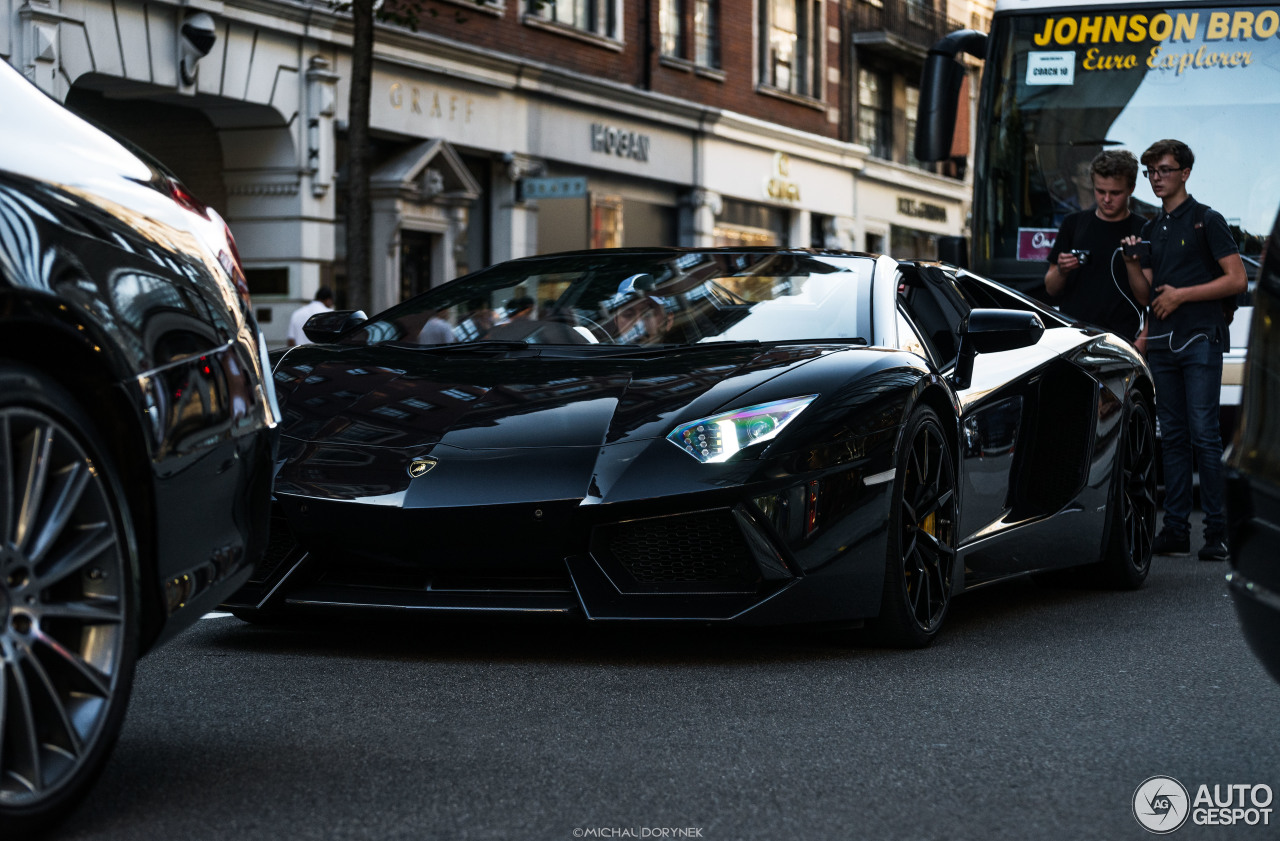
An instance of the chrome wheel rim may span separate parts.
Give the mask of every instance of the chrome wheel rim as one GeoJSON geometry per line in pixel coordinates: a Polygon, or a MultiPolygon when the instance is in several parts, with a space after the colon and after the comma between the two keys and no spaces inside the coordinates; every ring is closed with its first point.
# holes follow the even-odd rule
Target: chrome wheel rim
{"type": "Polygon", "coordinates": [[[1141,572],[1150,562],[1157,515],[1155,448],[1154,432],[1145,406],[1135,406],[1126,434],[1125,460],[1122,473],[1123,489],[1121,500],[1127,556],[1134,569],[1141,572]]]}
{"type": "Polygon", "coordinates": [[[34,807],[74,779],[103,735],[123,666],[127,610],[124,542],[110,499],[108,482],[75,436],[53,418],[32,408],[0,408],[0,621],[0,806],[10,808],[34,807]]]}
{"type": "Polygon", "coordinates": [[[941,433],[933,424],[925,424],[918,431],[905,460],[900,517],[901,531],[899,535],[905,586],[906,608],[921,631],[932,633],[939,627],[949,605],[955,556],[954,537],[956,503],[954,473],[941,433]]]}

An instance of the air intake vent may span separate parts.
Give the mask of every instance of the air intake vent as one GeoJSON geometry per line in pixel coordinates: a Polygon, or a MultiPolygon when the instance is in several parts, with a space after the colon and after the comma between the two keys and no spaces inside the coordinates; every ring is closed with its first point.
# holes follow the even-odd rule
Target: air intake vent
{"type": "Polygon", "coordinates": [[[251,583],[260,583],[268,581],[286,560],[299,555],[302,549],[293,536],[286,518],[280,515],[273,515],[270,520],[269,538],[266,550],[261,560],[259,561],[249,579],[251,583]]]}
{"type": "Polygon", "coordinates": [[[751,559],[750,550],[730,511],[720,510],[633,521],[597,528],[594,550],[597,555],[621,566],[638,584],[666,590],[672,585],[719,585],[736,592],[754,590],[760,579],[759,569],[751,559]]]}

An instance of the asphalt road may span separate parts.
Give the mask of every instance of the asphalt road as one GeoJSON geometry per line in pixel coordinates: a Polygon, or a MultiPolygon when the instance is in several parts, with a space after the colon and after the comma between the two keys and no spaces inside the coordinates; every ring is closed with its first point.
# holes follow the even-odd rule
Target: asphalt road
{"type": "MultiPolygon", "coordinates": [[[[1172,775],[1194,794],[1199,785],[1264,784],[1280,794],[1280,692],[1243,643],[1223,578],[1227,566],[1160,557],[1144,590],[1133,593],[1046,588],[1024,579],[968,594],[956,602],[943,638],[924,652],[890,652],[824,633],[716,628],[440,625],[380,629],[354,621],[305,630],[256,628],[229,617],[210,618],[142,661],[125,729],[103,780],[53,837],[69,839],[238,839],[524,839],[629,838],[788,839],[1150,839],[1131,814],[1135,789],[1152,775],[1172,775]]],[[[1269,826],[1182,826],[1172,838],[1266,839],[1280,836],[1280,801],[1269,826]]]]}

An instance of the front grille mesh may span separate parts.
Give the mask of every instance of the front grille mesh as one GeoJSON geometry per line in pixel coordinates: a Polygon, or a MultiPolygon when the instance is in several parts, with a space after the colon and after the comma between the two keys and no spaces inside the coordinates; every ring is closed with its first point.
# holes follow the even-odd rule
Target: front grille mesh
{"type": "Polygon", "coordinates": [[[753,581],[758,575],[747,545],[730,511],[713,511],[621,523],[604,529],[604,540],[608,552],[639,584],[666,584],[729,582],[741,584],[753,581]]]}

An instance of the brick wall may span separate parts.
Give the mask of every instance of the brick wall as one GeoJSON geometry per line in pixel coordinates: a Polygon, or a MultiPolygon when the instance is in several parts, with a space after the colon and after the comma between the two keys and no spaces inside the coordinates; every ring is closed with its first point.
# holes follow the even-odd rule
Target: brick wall
{"type": "MultiPolygon", "coordinates": [[[[696,73],[691,65],[673,66],[659,59],[658,0],[627,0],[623,3],[622,42],[581,37],[523,23],[525,4],[520,0],[509,0],[504,12],[496,18],[465,3],[427,2],[423,9],[436,9],[436,14],[420,13],[420,30],[448,39],[586,75],[746,115],[822,136],[837,137],[839,125],[828,119],[828,109],[839,105],[839,85],[830,81],[828,72],[821,73],[824,102],[803,102],[759,92],[757,81],[757,0],[722,0],[720,10],[721,73],[696,73]]],[[[821,35],[826,67],[839,68],[841,44],[829,41],[828,30],[839,25],[839,4],[828,0],[821,35]]]]}

